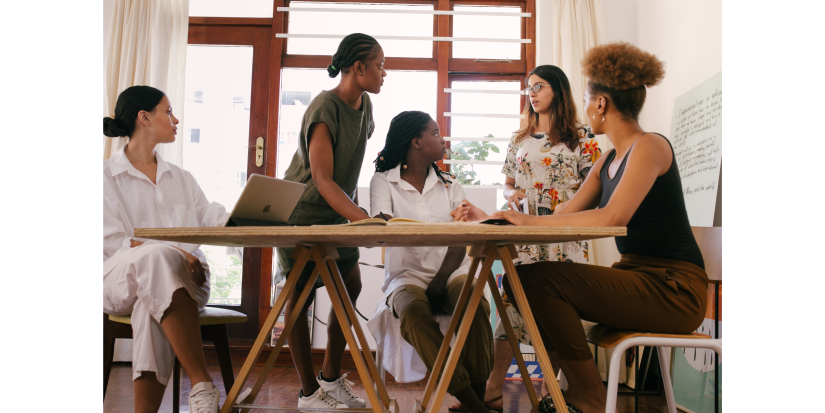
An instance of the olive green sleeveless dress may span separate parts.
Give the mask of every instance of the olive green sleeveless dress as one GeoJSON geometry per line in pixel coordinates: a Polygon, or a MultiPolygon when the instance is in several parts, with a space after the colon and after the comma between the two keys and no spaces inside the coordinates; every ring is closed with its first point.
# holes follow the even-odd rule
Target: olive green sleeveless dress
{"type": "MultiPolygon", "coordinates": [[[[296,152],[285,174],[285,180],[303,183],[307,185],[306,189],[290,217],[288,221],[288,225],[333,225],[347,223],[347,219],[336,212],[318,192],[311,175],[308,151],[308,132],[312,123],[323,122],[329,128],[332,138],[334,167],[333,172],[333,179],[353,201],[356,195],[358,179],[366,148],[366,144],[374,129],[374,123],[370,98],[366,92],[362,94],[361,110],[354,109],[348,105],[334,93],[329,91],[323,91],[313,99],[303,116],[300,133],[300,146],[296,152]]],[[[294,248],[277,248],[278,268],[274,282],[281,282],[289,273],[296,262],[290,258],[294,248]]],[[[346,275],[359,261],[359,248],[338,248],[339,257],[336,261],[342,275],[346,275]]],[[[314,267],[314,262],[309,262],[303,270],[297,284],[298,291],[302,291],[314,267]]],[[[320,288],[323,284],[319,276],[313,288],[320,288]]]]}

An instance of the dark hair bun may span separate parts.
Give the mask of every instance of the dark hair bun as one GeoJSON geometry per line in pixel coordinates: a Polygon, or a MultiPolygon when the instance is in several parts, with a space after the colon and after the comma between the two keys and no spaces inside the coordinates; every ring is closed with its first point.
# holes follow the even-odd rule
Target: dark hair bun
{"type": "Polygon", "coordinates": [[[122,137],[128,135],[126,130],[124,126],[119,122],[115,119],[108,117],[103,117],[103,132],[105,136],[112,137],[122,137]]]}
{"type": "Polygon", "coordinates": [[[339,74],[341,70],[339,69],[334,68],[332,64],[330,64],[327,68],[328,73],[330,78],[334,78],[339,74]]]}

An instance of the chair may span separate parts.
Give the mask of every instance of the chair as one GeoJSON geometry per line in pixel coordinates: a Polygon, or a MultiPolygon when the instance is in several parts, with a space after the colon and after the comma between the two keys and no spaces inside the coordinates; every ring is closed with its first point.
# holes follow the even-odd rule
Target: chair
{"type": "MultiPolygon", "coordinates": [[[[231,362],[226,324],[247,322],[247,316],[239,312],[223,308],[207,306],[200,314],[201,335],[203,340],[213,342],[215,347],[225,388],[228,394],[234,382],[234,375],[231,362]]],[[[116,338],[132,338],[131,320],[129,315],[125,316],[116,316],[104,314],[104,400],[108,384],[109,377],[114,356],[114,346],[116,338]]],[[[180,365],[176,356],[174,363],[173,374],[173,412],[178,413],[180,408],[180,365]]]]}
{"type": "Polygon", "coordinates": [[[670,347],[705,348],[714,349],[720,356],[722,352],[722,339],[712,339],[711,336],[694,332],[690,334],[665,334],[647,333],[613,329],[609,327],[599,325],[592,328],[587,336],[587,340],[598,347],[609,348],[615,347],[610,362],[608,373],[608,382],[606,412],[616,412],[619,367],[623,356],[628,348],[640,346],[652,346],[657,347],[662,377],[666,395],[669,413],[677,413],[669,369],[670,347]]]}
{"type": "MultiPolygon", "coordinates": [[[[669,413],[677,413],[676,405],[669,370],[670,348],[675,347],[698,348],[713,349],[721,358],[722,352],[722,339],[714,339],[709,335],[694,332],[689,334],[661,334],[613,329],[602,325],[596,325],[587,333],[587,340],[597,347],[609,348],[616,347],[613,352],[609,363],[606,413],[612,413],[616,411],[619,367],[626,350],[631,347],[644,346],[657,347],[661,372],[666,395],[669,413]]],[[[695,238],[703,255],[706,270],[711,284],[718,286],[721,282],[721,249],[722,227],[692,227],[695,238]]],[[[638,402],[635,409],[638,411],[638,402]]]]}

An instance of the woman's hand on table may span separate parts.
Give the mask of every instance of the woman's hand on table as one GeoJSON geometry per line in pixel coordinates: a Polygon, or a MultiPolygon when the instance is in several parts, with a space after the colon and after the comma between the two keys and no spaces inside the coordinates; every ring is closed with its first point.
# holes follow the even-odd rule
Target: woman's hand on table
{"type": "Polygon", "coordinates": [[[515,225],[531,225],[535,217],[512,209],[503,211],[499,211],[489,216],[490,219],[504,219],[515,225]]]}
{"type": "Polygon", "coordinates": [[[480,221],[488,218],[488,215],[484,211],[479,208],[475,206],[465,199],[460,206],[453,210],[450,214],[454,221],[480,221]]]}

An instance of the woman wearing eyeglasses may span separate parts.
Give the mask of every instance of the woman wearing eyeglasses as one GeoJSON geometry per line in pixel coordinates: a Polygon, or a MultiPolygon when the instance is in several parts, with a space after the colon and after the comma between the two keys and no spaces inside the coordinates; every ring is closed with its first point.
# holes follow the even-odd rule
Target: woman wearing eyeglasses
{"type": "MultiPolygon", "coordinates": [[[[521,211],[533,215],[552,215],[560,205],[572,198],[601,154],[595,137],[587,126],[580,124],[567,77],[561,69],[552,65],[540,65],[528,74],[525,93],[528,97],[520,127],[512,136],[502,172],[505,176],[504,197],[512,208],[522,209],[525,198],[527,210],[521,211]]],[[[517,246],[518,257],[514,261],[515,266],[547,261],[586,263],[589,249],[587,240],[557,244],[517,246]]],[[[489,409],[501,411],[503,406],[502,393],[503,383],[513,355],[500,319],[494,331],[495,345],[494,366],[487,385],[485,403],[489,409]]],[[[526,345],[532,345],[521,317],[502,291],[506,312],[516,333],[518,341],[526,345]]],[[[462,406],[453,406],[453,411],[463,411],[462,406]]]]}

